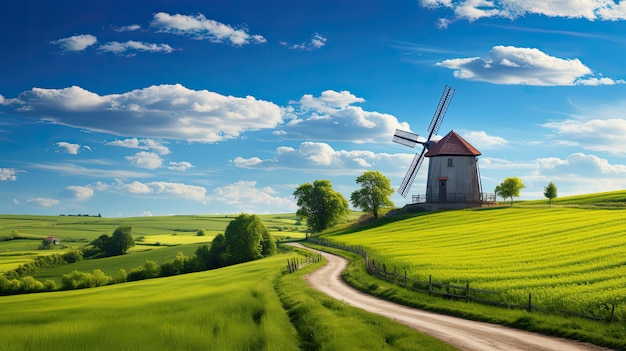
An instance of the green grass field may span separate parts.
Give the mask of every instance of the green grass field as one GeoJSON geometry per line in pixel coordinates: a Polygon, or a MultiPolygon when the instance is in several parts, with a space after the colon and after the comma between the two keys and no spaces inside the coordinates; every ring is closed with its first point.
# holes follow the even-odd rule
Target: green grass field
{"type": "MultiPolygon", "coordinates": [[[[626,317],[626,209],[599,209],[577,208],[581,205],[593,204],[593,196],[575,198],[577,207],[509,207],[429,213],[394,221],[384,225],[375,224],[357,229],[353,227],[331,230],[323,236],[329,239],[351,245],[363,245],[373,258],[402,270],[407,269],[409,276],[427,282],[431,274],[434,281],[464,285],[468,282],[475,288],[498,291],[504,301],[523,304],[531,293],[535,306],[552,311],[566,310],[605,316],[608,309],[615,305],[616,313],[623,321],[626,317]]],[[[618,194],[612,194],[612,198],[624,198],[618,194]]],[[[602,200],[610,196],[603,194],[602,200]]]]}
{"type": "MultiPolygon", "coordinates": [[[[0,241],[0,273],[16,268],[20,265],[31,261],[35,256],[63,252],[68,249],[77,249],[104,233],[110,235],[119,225],[131,224],[133,236],[139,245],[130,250],[129,254],[158,248],[143,246],[156,244],[167,245],[190,245],[191,250],[195,250],[196,244],[211,242],[215,235],[222,233],[230,221],[238,215],[202,216],[175,216],[112,218],[64,216],[0,215],[0,238],[9,238],[14,233],[21,239],[0,241]],[[46,236],[58,236],[62,243],[53,250],[36,250],[46,236]],[[205,229],[206,236],[196,236],[198,229],[205,229]]],[[[293,239],[301,239],[305,237],[306,225],[302,225],[295,214],[260,215],[269,232],[278,240],[293,239]]],[[[189,249],[179,248],[178,251],[182,251],[187,255],[189,249]]],[[[177,252],[174,248],[174,252],[169,259],[173,258],[177,252]]]]}
{"type": "Polygon", "coordinates": [[[255,261],[216,270],[80,290],[8,296],[0,297],[0,350],[64,350],[150,350],[322,350],[451,350],[449,346],[382,317],[374,316],[344,305],[308,288],[302,277],[312,266],[290,275],[283,275],[287,261],[296,255],[290,252],[255,261]]]}

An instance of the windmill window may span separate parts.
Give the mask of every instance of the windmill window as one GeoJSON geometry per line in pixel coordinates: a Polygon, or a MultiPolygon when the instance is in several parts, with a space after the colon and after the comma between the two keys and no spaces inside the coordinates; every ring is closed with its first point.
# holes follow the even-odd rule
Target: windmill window
{"type": "Polygon", "coordinates": [[[449,158],[448,157],[447,162],[448,167],[454,167],[453,160],[453,158],[449,158]]]}

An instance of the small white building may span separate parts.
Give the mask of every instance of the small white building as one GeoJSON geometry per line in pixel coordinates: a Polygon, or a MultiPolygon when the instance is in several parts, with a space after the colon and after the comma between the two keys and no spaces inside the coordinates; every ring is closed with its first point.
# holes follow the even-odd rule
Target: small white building
{"type": "Polygon", "coordinates": [[[467,207],[480,207],[484,202],[478,165],[477,158],[481,153],[455,132],[453,130],[430,147],[425,156],[429,158],[426,198],[426,203],[448,204],[453,205],[448,207],[460,208],[467,207]]]}

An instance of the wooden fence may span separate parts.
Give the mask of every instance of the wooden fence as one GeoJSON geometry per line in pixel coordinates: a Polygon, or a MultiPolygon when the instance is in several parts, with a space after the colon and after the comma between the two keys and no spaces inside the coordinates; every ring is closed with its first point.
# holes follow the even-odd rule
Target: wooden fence
{"type": "Polygon", "coordinates": [[[304,259],[294,258],[288,260],[287,264],[287,268],[290,274],[305,266],[314,263],[320,262],[322,258],[322,254],[318,254],[316,255],[306,255],[304,259]]]}
{"type": "MultiPolygon", "coordinates": [[[[316,238],[308,238],[310,242],[320,245],[358,253],[365,258],[366,266],[368,272],[378,278],[395,284],[410,290],[426,293],[433,296],[479,303],[487,305],[512,309],[523,309],[529,312],[536,311],[547,313],[555,313],[555,311],[549,311],[541,308],[533,304],[532,294],[528,294],[527,302],[522,304],[495,300],[499,296],[499,292],[495,291],[472,288],[469,282],[464,285],[458,285],[450,284],[434,281],[431,274],[428,281],[421,281],[407,277],[407,270],[405,269],[399,273],[395,266],[391,269],[384,264],[369,258],[363,246],[357,245],[344,245],[329,241],[316,238]]],[[[619,322],[619,320],[615,315],[615,309],[616,305],[612,304],[609,311],[604,312],[605,316],[589,315],[583,313],[565,310],[556,311],[558,313],[570,316],[575,316],[586,319],[611,322],[619,322]]]]}

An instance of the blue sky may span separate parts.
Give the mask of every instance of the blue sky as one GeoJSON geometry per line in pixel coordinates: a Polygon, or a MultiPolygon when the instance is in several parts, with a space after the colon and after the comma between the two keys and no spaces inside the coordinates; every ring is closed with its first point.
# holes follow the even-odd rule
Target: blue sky
{"type": "MultiPolygon", "coordinates": [[[[0,15],[2,25],[0,67],[0,213],[51,214],[101,214],[106,217],[179,214],[292,213],[297,209],[292,193],[300,184],[326,178],[347,198],[358,188],[355,179],[366,170],[381,171],[397,189],[416,151],[390,141],[396,127],[424,135],[445,85],[457,90],[439,132],[440,137],[453,129],[483,153],[479,160],[483,190],[490,193],[505,177],[520,177],[525,184],[521,199],[543,199],[543,188],[552,180],[561,196],[626,189],[626,114],[626,3],[607,0],[553,1],[546,0],[296,1],[157,1],[57,2],[25,0],[4,5],[0,15]]],[[[425,193],[426,161],[409,194],[425,193]]],[[[391,198],[398,207],[408,201],[395,193],[391,198]]]]}

